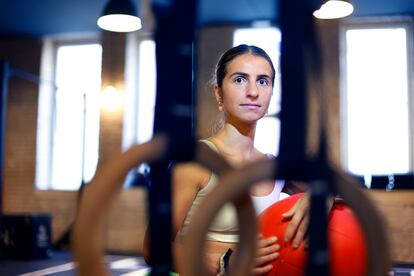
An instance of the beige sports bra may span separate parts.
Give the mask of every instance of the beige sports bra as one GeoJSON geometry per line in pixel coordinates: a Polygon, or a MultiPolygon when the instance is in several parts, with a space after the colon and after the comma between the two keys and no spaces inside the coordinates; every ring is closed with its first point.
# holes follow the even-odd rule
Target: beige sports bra
{"type": "MultiPolygon", "coordinates": [[[[231,203],[227,203],[220,210],[210,226],[207,233],[207,240],[222,242],[237,243],[238,241],[238,227],[236,209],[231,203]]],[[[217,176],[213,173],[212,173],[208,182],[197,194],[189,211],[186,217],[182,228],[179,234],[184,235],[189,223],[190,223],[192,217],[203,199],[217,184],[217,176]]],[[[273,191],[270,194],[263,197],[252,197],[257,213],[261,213],[266,208],[275,202],[279,200],[280,193],[284,185],[284,181],[276,181],[273,191]]],[[[214,144],[207,140],[200,140],[204,143],[217,152],[219,151],[214,144]]]]}

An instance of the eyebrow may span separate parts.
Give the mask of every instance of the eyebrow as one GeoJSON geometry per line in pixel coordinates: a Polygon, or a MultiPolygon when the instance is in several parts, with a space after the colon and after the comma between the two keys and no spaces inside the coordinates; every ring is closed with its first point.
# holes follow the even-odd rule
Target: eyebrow
{"type": "Polygon", "coordinates": [[[246,73],[242,72],[234,72],[234,73],[230,75],[230,77],[237,76],[241,76],[245,77],[250,76],[246,73]]]}
{"type": "MultiPolygon", "coordinates": [[[[242,72],[236,72],[232,74],[231,73],[230,77],[236,76],[237,75],[245,77],[248,77],[249,75],[249,74],[242,72]]],[[[260,74],[259,73],[258,78],[266,78],[271,79],[271,77],[269,75],[265,74],[260,74]]]]}

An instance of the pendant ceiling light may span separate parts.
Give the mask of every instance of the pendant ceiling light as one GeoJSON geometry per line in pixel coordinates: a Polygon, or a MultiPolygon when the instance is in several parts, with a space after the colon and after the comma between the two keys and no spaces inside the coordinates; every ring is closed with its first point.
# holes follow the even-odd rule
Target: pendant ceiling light
{"type": "Polygon", "coordinates": [[[320,9],[316,10],[313,14],[316,18],[323,19],[333,19],[342,18],[348,16],[352,13],[354,9],[352,4],[346,0],[330,0],[326,2],[326,3],[322,5],[320,9]]]}
{"type": "Polygon", "coordinates": [[[102,15],[97,21],[98,26],[103,29],[108,31],[117,32],[132,32],[138,30],[142,28],[141,19],[137,16],[137,12],[135,7],[133,3],[129,0],[110,0],[105,7],[102,15]]]}

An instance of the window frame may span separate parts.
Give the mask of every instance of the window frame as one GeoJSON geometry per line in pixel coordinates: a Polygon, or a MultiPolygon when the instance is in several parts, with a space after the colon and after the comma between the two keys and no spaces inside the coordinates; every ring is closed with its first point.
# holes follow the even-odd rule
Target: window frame
{"type": "MultiPolygon", "coordinates": [[[[37,124],[37,131],[35,180],[34,187],[39,190],[52,190],[71,191],[76,190],[80,187],[76,187],[64,189],[55,187],[52,182],[53,162],[54,131],[56,123],[56,93],[58,89],[56,81],[57,71],[57,57],[59,47],[66,46],[70,46],[96,44],[102,45],[101,39],[100,35],[93,33],[85,34],[54,35],[44,37],[41,55],[41,69],[40,73],[42,81],[39,86],[39,98],[38,102],[39,106],[37,124]],[[40,117],[40,110],[41,106],[40,99],[45,90],[52,95],[49,99],[50,103],[48,107],[47,115],[43,113],[44,117],[40,117]],[[39,127],[47,125],[40,120],[48,119],[46,134],[39,131],[39,127]],[[47,157],[39,157],[40,152],[46,152],[47,157]],[[39,141],[47,141],[46,145],[41,145],[39,141]],[[45,151],[46,146],[47,150],[45,151]]],[[[83,178],[82,183],[85,181],[83,178]]]]}
{"type": "MultiPolygon", "coordinates": [[[[139,121],[141,120],[139,111],[140,85],[140,65],[141,43],[149,40],[155,42],[152,32],[146,31],[127,33],[126,43],[125,72],[125,108],[123,114],[122,145],[122,150],[125,151],[133,145],[145,142],[140,140],[139,127],[139,121]]],[[[149,170],[149,164],[144,163],[133,169],[128,173],[124,182],[124,188],[133,188],[136,184],[137,175],[146,176],[149,170]]],[[[155,89],[154,94],[154,113],[155,111],[155,99],[157,91],[155,89]]],[[[155,114],[153,114],[153,121],[155,117],[155,114]]]]}
{"type": "Polygon", "coordinates": [[[377,17],[364,17],[343,19],[340,25],[339,33],[340,57],[340,119],[340,130],[341,128],[340,141],[341,163],[344,169],[349,171],[348,162],[348,153],[347,149],[348,141],[347,116],[346,112],[347,106],[347,97],[346,93],[347,89],[346,78],[347,80],[346,69],[346,33],[348,30],[389,28],[403,28],[406,30],[407,40],[407,73],[408,121],[408,141],[409,159],[408,170],[412,172],[414,169],[414,43],[414,24],[412,16],[379,16],[377,17]]]}
{"type": "MultiPolygon", "coordinates": [[[[126,51],[125,78],[126,105],[125,107],[123,121],[124,126],[122,136],[122,149],[126,150],[131,146],[137,143],[141,143],[145,141],[139,141],[138,126],[138,122],[140,118],[138,118],[139,95],[140,93],[139,89],[140,75],[140,63],[139,59],[140,53],[140,44],[145,41],[150,40],[155,41],[152,33],[144,31],[134,32],[127,35],[126,51]]],[[[154,96],[155,98],[156,90],[154,96]]]]}

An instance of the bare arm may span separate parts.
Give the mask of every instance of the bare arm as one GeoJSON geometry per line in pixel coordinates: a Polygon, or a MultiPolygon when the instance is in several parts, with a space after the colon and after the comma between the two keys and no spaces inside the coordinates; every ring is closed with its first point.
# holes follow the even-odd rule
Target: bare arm
{"type": "MultiPolygon", "coordinates": [[[[175,165],[172,170],[172,195],[173,209],[172,218],[173,222],[172,229],[172,236],[174,240],[172,244],[173,250],[174,270],[179,272],[179,262],[181,254],[181,243],[175,239],[176,236],[182,225],[196,195],[198,191],[209,178],[210,174],[207,170],[194,163],[181,163],[175,165]]],[[[145,234],[143,250],[144,258],[148,264],[151,264],[150,258],[149,245],[150,238],[149,235],[150,231],[148,227],[145,234]]]]}

